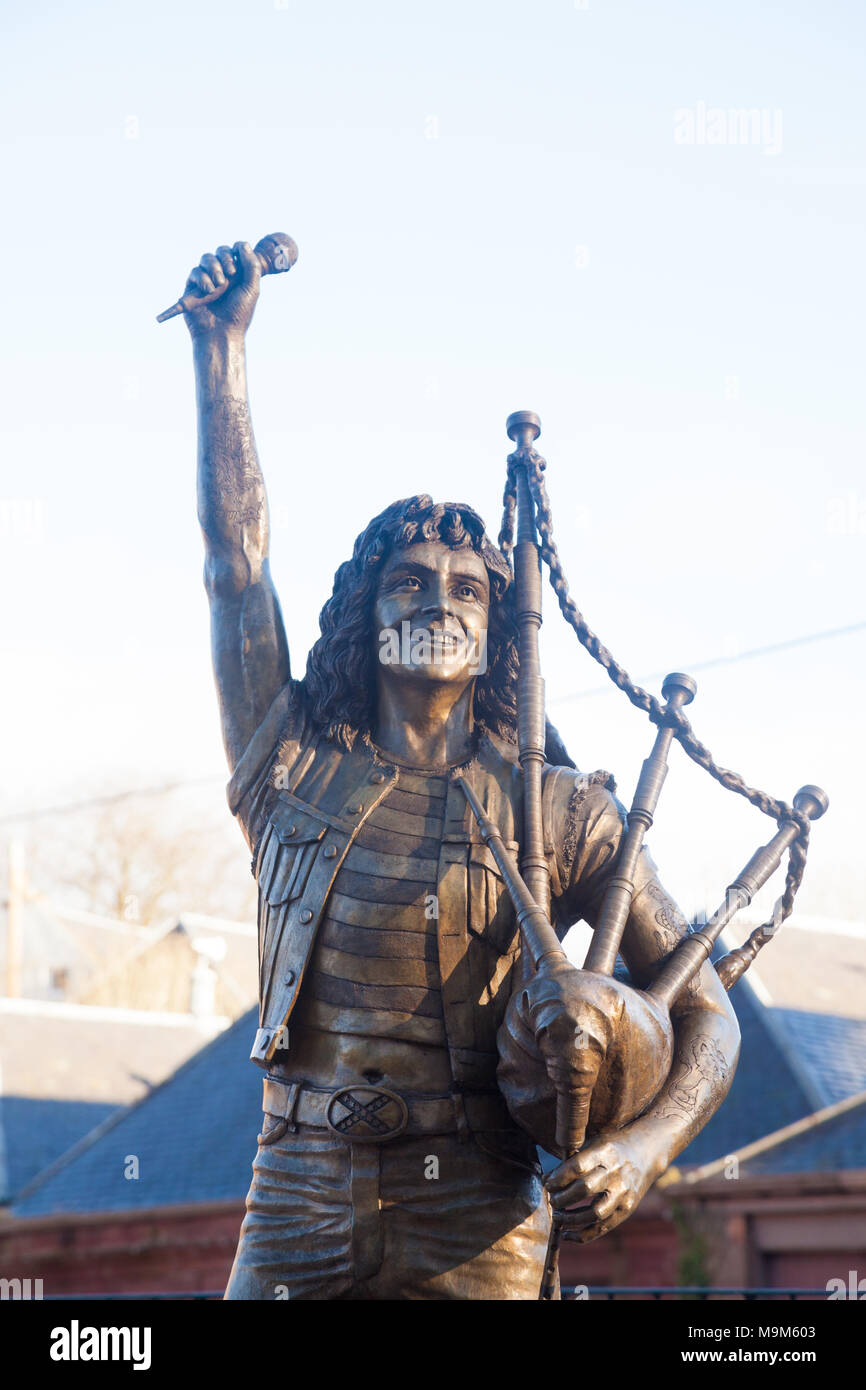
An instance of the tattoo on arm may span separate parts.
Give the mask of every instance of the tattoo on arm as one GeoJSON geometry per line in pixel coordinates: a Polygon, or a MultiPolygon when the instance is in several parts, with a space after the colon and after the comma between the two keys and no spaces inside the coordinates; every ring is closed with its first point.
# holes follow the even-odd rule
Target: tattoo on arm
{"type": "MultiPolygon", "coordinates": [[[[264,484],[256,452],[249,406],[246,400],[229,396],[215,399],[208,412],[206,449],[209,465],[206,471],[205,499],[210,516],[208,520],[216,523],[216,529],[258,526],[262,520],[265,508],[264,484]]],[[[209,533],[212,527],[205,525],[209,533]]]]}
{"type": "Polygon", "coordinates": [[[728,1064],[716,1041],[708,1034],[699,1034],[677,1052],[670,1077],[661,1093],[655,1114],[659,1118],[693,1118],[698,1111],[702,1103],[713,1089],[723,1084],[728,1075],[728,1064]]]}
{"type": "MultiPolygon", "coordinates": [[[[690,927],[685,917],[673,901],[665,892],[658,883],[652,882],[646,886],[646,893],[661,905],[654,914],[655,928],[653,934],[657,948],[660,963],[675,949],[688,933],[690,927]]],[[[691,977],[681,993],[696,1000],[701,993],[699,974],[691,977]]]]}

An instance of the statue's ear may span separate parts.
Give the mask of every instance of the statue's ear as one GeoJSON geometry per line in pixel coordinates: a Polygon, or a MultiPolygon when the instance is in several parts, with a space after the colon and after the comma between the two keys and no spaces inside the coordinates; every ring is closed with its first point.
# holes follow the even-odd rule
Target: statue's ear
{"type": "Polygon", "coordinates": [[[545,758],[548,763],[554,766],[566,766],[575,769],[576,765],[570,756],[557,730],[550,720],[546,718],[545,758]]]}

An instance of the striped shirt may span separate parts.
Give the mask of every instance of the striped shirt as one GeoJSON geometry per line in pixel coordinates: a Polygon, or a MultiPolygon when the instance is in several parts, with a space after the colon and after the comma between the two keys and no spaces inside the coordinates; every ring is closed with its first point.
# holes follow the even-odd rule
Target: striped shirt
{"type": "Polygon", "coordinates": [[[332,1032],[368,1035],[446,1047],[438,959],[435,895],[449,776],[401,766],[399,786],[371,813],[350,848],[333,884],[294,1017],[299,1025],[332,1032]]]}

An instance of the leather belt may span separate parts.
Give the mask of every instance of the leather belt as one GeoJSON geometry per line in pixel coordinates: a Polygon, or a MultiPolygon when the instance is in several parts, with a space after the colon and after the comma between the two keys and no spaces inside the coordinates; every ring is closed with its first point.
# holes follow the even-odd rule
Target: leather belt
{"type": "Polygon", "coordinates": [[[460,1131],[464,1121],[471,1131],[513,1129],[514,1125],[499,1091],[483,1093],[464,1092],[437,1096],[402,1094],[386,1088],[365,1083],[344,1086],[333,1090],[314,1087],[284,1078],[269,1075],[264,1078],[263,1110],[279,1122],[259,1137],[258,1142],[265,1145],[277,1142],[287,1131],[294,1132],[299,1124],[322,1128],[349,1143],[385,1143],[401,1135],[415,1136],[460,1131]]]}

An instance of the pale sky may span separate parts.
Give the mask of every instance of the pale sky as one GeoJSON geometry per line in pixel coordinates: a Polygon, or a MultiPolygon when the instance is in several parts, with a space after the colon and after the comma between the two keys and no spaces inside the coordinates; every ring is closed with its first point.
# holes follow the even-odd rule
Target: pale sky
{"type": "MultiPolygon", "coordinates": [[[[301,249],[292,273],[266,281],[249,340],[251,405],[273,513],[272,561],[298,677],[337,567],[370,517],[396,498],[423,491],[474,505],[497,535],[510,410],[538,410],[559,548],[577,601],[602,639],[637,678],[866,620],[863,376],[864,20],[860,5],[555,2],[408,5],[227,1],[114,3],[7,8],[3,18],[4,390],[0,539],[4,603],[0,738],[4,815],[177,778],[224,777],[194,503],[195,428],[190,343],[182,320],[156,325],[201,254],[222,242],[288,231],[301,249]]],[[[721,762],[783,799],[810,780],[828,789],[832,810],[816,830],[802,907],[813,914],[860,917],[866,880],[861,845],[866,629],[853,634],[699,672],[693,724],[721,762]]],[[[675,752],[651,842],[666,885],[688,910],[714,906],[726,883],[774,826],[675,752]]],[[[580,766],[613,770],[627,803],[654,731],[617,691],[566,700],[605,681],[560,619],[548,588],[543,652],[550,711],[580,766]]]]}

